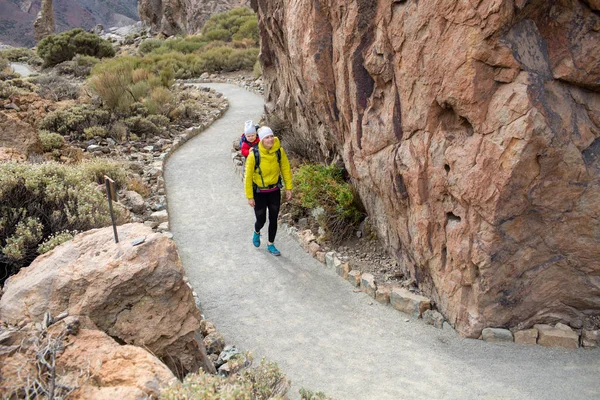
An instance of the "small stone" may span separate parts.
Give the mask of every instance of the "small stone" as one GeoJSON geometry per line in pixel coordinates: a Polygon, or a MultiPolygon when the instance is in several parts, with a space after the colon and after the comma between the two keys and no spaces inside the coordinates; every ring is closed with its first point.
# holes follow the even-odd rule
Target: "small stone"
{"type": "Polygon", "coordinates": [[[174,237],[172,233],[167,231],[163,231],[165,232],[161,232],[163,233],[161,234],[169,239],[173,239],[173,237],[174,237]]]}
{"type": "Polygon", "coordinates": [[[431,304],[429,299],[423,296],[411,293],[411,292],[403,288],[393,288],[390,293],[390,303],[395,309],[413,316],[413,317],[417,318],[426,310],[431,308],[431,304]]]}
{"type": "Polygon", "coordinates": [[[102,147],[98,145],[91,145],[86,148],[86,150],[87,152],[92,153],[96,152],[100,152],[102,151],[102,147]]]}
{"type": "Polygon", "coordinates": [[[169,225],[168,221],[164,222],[163,222],[158,225],[157,230],[161,232],[168,231],[169,229],[169,225]]]}
{"type": "Polygon", "coordinates": [[[340,262],[340,263],[336,265],[335,270],[336,268],[336,273],[343,278],[343,279],[348,280],[348,275],[351,270],[350,266],[347,262],[343,263],[340,262]]]}
{"type": "Polygon", "coordinates": [[[224,339],[218,332],[214,332],[209,334],[204,338],[203,342],[206,348],[207,354],[218,354],[224,349],[225,343],[224,339]]]}
{"type": "Polygon", "coordinates": [[[317,252],[320,251],[321,248],[319,244],[318,243],[313,241],[308,244],[308,251],[311,256],[315,257],[317,252]]]}
{"type": "Polygon", "coordinates": [[[538,330],[539,334],[537,343],[540,345],[550,347],[562,347],[568,349],[577,349],[579,345],[579,335],[575,332],[569,329],[569,332],[563,328],[553,328],[548,325],[542,324],[538,324],[533,327],[538,330]]]}
{"type": "Polygon", "coordinates": [[[537,344],[538,333],[538,329],[528,329],[524,330],[518,331],[514,333],[514,339],[515,343],[520,344],[533,344],[533,345],[537,344]]]}
{"type": "Polygon", "coordinates": [[[157,211],[152,213],[151,216],[151,218],[160,223],[168,221],[168,212],[165,210],[160,210],[162,211],[157,211]]]}
{"type": "Polygon", "coordinates": [[[512,334],[509,329],[493,328],[485,328],[482,332],[482,339],[486,342],[513,342],[514,339],[512,334]]]}
{"type": "Polygon", "coordinates": [[[582,333],[582,346],[586,348],[592,348],[599,347],[600,345],[600,330],[583,330],[582,333]]]}
{"type": "Polygon", "coordinates": [[[371,297],[375,298],[377,287],[375,283],[375,280],[373,275],[368,273],[365,273],[361,275],[360,286],[361,290],[371,297]]]}
{"type": "Polygon", "coordinates": [[[316,259],[323,264],[325,264],[325,252],[321,251],[317,251],[319,252],[316,252],[316,259]]]}
{"type": "Polygon", "coordinates": [[[348,273],[347,280],[355,287],[359,287],[360,285],[361,275],[360,271],[356,270],[353,270],[348,273]]]}
{"type": "Polygon", "coordinates": [[[426,324],[434,326],[435,328],[442,329],[443,327],[444,322],[444,318],[442,314],[437,311],[433,310],[425,310],[423,313],[423,320],[426,324]]]}
{"type": "Polygon", "coordinates": [[[207,320],[202,320],[200,323],[200,330],[203,336],[207,336],[212,333],[216,333],[217,331],[214,325],[214,324],[207,320]]]}
{"type": "Polygon", "coordinates": [[[391,287],[386,285],[378,285],[375,297],[375,300],[379,302],[379,303],[386,304],[390,302],[390,293],[391,287]]]}

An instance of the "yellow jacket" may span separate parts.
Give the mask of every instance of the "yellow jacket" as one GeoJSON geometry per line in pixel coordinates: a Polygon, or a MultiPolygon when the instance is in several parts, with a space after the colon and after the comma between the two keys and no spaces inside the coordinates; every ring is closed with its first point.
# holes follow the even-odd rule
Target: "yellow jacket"
{"type": "Polygon", "coordinates": [[[249,155],[246,161],[245,180],[244,178],[246,198],[250,199],[254,199],[253,187],[253,183],[260,187],[272,185],[278,182],[280,174],[283,176],[283,182],[286,190],[292,190],[292,177],[290,164],[287,156],[280,144],[279,138],[275,138],[273,146],[268,150],[264,148],[262,141],[258,144],[260,156],[260,168],[262,172],[262,180],[258,170],[259,169],[255,169],[255,161],[254,152],[250,151],[249,155]],[[280,148],[281,156],[281,167],[278,161],[276,152],[280,148]]]}

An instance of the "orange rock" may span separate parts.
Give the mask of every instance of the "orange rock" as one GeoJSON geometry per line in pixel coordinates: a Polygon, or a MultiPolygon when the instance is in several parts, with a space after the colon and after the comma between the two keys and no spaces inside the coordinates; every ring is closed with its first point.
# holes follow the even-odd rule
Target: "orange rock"
{"type": "MultiPolygon", "coordinates": [[[[463,336],[478,337],[485,326],[528,326],[551,319],[567,322],[600,313],[600,288],[589,278],[600,274],[600,239],[592,233],[600,231],[600,62],[600,23],[597,15],[581,2],[515,2],[499,0],[491,8],[487,2],[372,2],[325,0],[317,7],[288,0],[261,3],[257,10],[261,27],[261,55],[267,112],[286,120],[315,144],[315,152],[340,154],[382,239],[447,319],[463,336]]],[[[597,0],[585,0],[592,8],[597,0]]]]}

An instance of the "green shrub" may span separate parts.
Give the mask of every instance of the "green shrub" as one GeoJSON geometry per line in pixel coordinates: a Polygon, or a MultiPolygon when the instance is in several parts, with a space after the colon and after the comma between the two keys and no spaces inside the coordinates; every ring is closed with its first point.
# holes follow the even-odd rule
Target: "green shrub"
{"type": "Polygon", "coordinates": [[[100,126],[93,126],[91,127],[85,128],[84,131],[83,138],[87,140],[93,139],[95,137],[99,137],[103,138],[107,136],[107,131],[104,127],[100,126]]]}
{"type": "Polygon", "coordinates": [[[9,60],[1,56],[0,57],[0,72],[1,72],[9,68],[10,64],[9,60]]]}
{"type": "Polygon", "coordinates": [[[144,99],[149,96],[150,92],[150,87],[147,81],[143,80],[132,84],[129,89],[130,92],[136,102],[144,99]]]}
{"type": "Polygon", "coordinates": [[[147,115],[147,119],[151,122],[158,127],[165,127],[169,125],[170,123],[170,119],[164,115],[157,114],[147,115]]]}
{"type": "Polygon", "coordinates": [[[148,135],[156,134],[160,132],[160,128],[159,128],[147,118],[139,116],[133,116],[124,120],[123,122],[131,132],[141,137],[148,135]]]}
{"type": "Polygon", "coordinates": [[[43,60],[39,57],[38,57],[34,50],[27,48],[9,48],[11,49],[1,50],[0,53],[0,57],[5,58],[12,62],[21,62],[36,66],[42,65],[43,60]]]}
{"type": "Polygon", "coordinates": [[[173,85],[175,76],[174,73],[173,68],[171,65],[167,65],[160,70],[159,76],[161,80],[162,85],[167,88],[171,87],[173,85]]]}
{"type": "Polygon", "coordinates": [[[73,83],[69,80],[61,76],[48,74],[49,75],[41,75],[34,79],[38,87],[37,92],[42,97],[49,100],[56,101],[71,99],[77,99],[79,96],[79,86],[73,83]]]}
{"type": "Polygon", "coordinates": [[[122,62],[111,63],[110,67],[99,71],[93,70],[93,75],[90,80],[91,88],[101,99],[105,107],[111,110],[127,111],[130,105],[136,100],[129,91],[129,87],[133,82],[133,66],[125,60],[122,62]]]}
{"type": "Polygon", "coordinates": [[[53,66],[64,61],[71,60],[77,54],[81,54],[101,58],[115,56],[115,51],[111,43],[106,40],[102,39],[97,35],[83,31],[80,27],[72,30],[58,34],[51,35],[41,40],[38,44],[37,50],[38,54],[44,61],[44,67],[53,66]]]}
{"type": "Polygon", "coordinates": [[[198,59],[194,67],[195,70],[205,72],[217,72],[223,70],[227,64],[229,56],[233,51],[233,49],[226,47],[217,47],[209,50],[199,55],[198,59]]]}
{"type": "MultiPolygon", "coordinates": [[[[113,163],[106,163],[101,167],[98,160],[94,165],[83,164],[75,166],[69,166],[51,163],[43,164],[24,164],[6,163],[0,165],[0,249],[0,275],[3,281],[9,276],[17,273],[20,268],[29,264],[43,250],[49,246],[51,236],[61,232],[77,230],[81,231],[109,225],[111,221],[106,200],[103,194],[97,191],[90,183],[99,182],[98,173],[105,173],[111,176],[118,176],[121,184],[127,183],[125,173],[120,165],[113,163]],[[44,247],[43,242],[49,242],[44,247]]],[[[124,216],[120,209],[115,209],[118,219],[122,220],[124,216]]]]}
{"type": "Polygon", "coordinates": [[[229,42],[233,39],[239,40],[243,38],[258,38],[257,18],[253,11],[247,7],[240,7],[221,13],[213,15],[205,24],[202,29],[202,37],[212,40],[221,40],[229,42]]]}
{"type": "Polygon", "coordinates": [[[252,71],[254,66],[257,61],[259,50],[258,48],[251,48],[249,49],[235,50],[231,52],[223,69],[223,70],[228,71],[234,71],[243,70],[252,71]]]}
{"type": "Polygon", "coordinates": [[[354,228],[364,216],[360,202],[351,185],[342,179],[342,169],[338,168],[333,165],[313,164],[306,164],[295,170],[293,176],[295,195],[294,204],[307,209],[323,208],[324,212],[319,218],[319,223],[329,235],[329,239],[335,242],[344,239],[354,228]]]}
{"type": "Polygon", "coordinates": [[[149,100],[145,103],[148,109],[149,114],[157,114],[168,115],[173,107],[173,97],[171,92],[167,89],[163,87],[157,87],[152,90],[151,95],[149,100]]]}
{"type": "MultiPolygon", "coordinates": [[[[277,364],[262,360],[259,366],[255,368],[243,368],[240,360],[234,367],[235,372],[227,377],[207,374],[201,370],[198,374],[188,374],[182,382],[177,381],[162,391],[160,398],[164,400],[196,399],[211,400],[253,400],[282,399],[289,387],[290,383],[279,369],[277,364]]],[[[230,364],[236,360],[229,360],[230,364]]]]}
{"type": "Polygon", "coordinates": [[[333,399],[325,394],[326,393],[320,392],[315,392],[302,388],[298,390],[300,395],[301,400],[331,400],[333,399]]]}
{"type": "Polygon", "coordinates": [[[63,136],[57,133],[43,130],[38,133],[41,143],[43,151],[46,152],[52,151],[52,150],[61,148],[64,144],[65,141],[63,136]]]}
{"type": "Polygon", "coordinates": [[[161,47],[165,41],[164,40],[156,39],[147,39],[143,41],[142,42],[138,48],[139,53],[143,55],[152,52],[152,51],[161,47]]]}
{"type": "Polygon", "coordinates": [[[66,242],[72,239],[76,233],[76,231],[72,232],[66,231],[58,232],[51,235],[42,242],[38,247],[38,252],[40,255],[46,253],[50,251],[61,244],[66,242]]]}
{"type": "Polygon", "coordinates": [[[98,125],[107,125],[110,121],[111,116],[109,112],[105,110],[97,109],[90,105],[86,104],[80,104],[67,109],[48,113],[39,123],[39,128],[46,131],[57,132],[63,135],[69,135],[75,138],[82,138],[85,130],[83,129],[98,125]]]}

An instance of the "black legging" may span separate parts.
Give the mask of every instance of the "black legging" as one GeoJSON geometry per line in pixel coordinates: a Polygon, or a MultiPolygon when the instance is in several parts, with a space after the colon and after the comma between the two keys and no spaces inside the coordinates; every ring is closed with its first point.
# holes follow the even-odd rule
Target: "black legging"
{"type": "Polygon", "coordinates": [[[277,222],[281,199],[281,193],[279,189],[275,191],[266,193],[254,193],[255,206],[254,209],[256,218],[255,227],[255,232],[260,232],[266,221],[267,207],[269,214],[268,239],[270,243],[274,242],[277,231],[277,222]]]}

